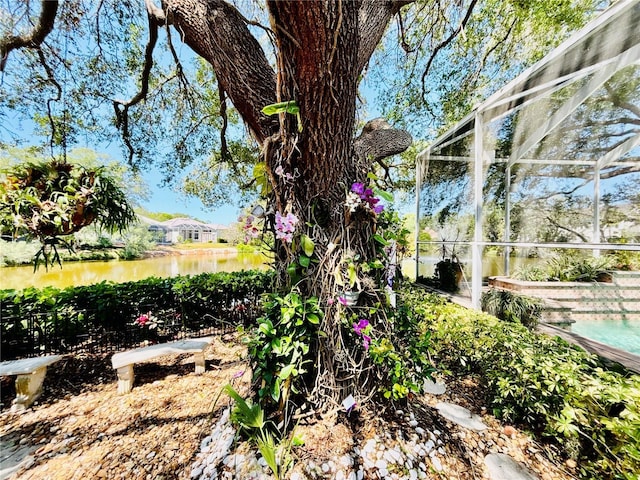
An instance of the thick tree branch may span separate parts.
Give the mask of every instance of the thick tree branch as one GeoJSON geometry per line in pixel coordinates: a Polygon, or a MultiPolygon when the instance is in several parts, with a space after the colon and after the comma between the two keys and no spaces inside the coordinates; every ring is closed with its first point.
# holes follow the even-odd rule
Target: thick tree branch
{"type": "Polygon", "coordinates": [[[402,7],[414,3],[415,0],[379,1],[381,0],[363,0],[359,10],[359,31],[358,72],[362,72],[368,63],[386,30],[392,17],[399,12],[402,7]]]}
{"type": "Polygon", "coordinates": [[[9,54],[13,50],[21,48],[39,48],[53,28],[59,4],[58,0],[42,0],[40,16],[37,23],[32,31],[27,34],[18,36],[10,35],[0,40],[0,72],[4,70],[9,54]]]}
{"type": "Polygon", "coordinates": [[[277,118],[267,117],[260,112],[263,107],[276,102],[276,75],[258,41],[251,35],[244,17],[231,5],[221,0],[210,0],[206,2],[194,0],[167,0],[163,3],[167,19],[171,21],[180,34],[183,41],[192,49],[211,64],[221,85],[257,140],[261,143],[277,130],[277,118]]]}
{"type": "Polygon", "coordinates": [[[354,142],[356,153],[361,160],[371,162],[376,162],[380,163],[382,159],[405,151],[412,144],[412,137],[407,131],[394,128],[381,118],[377,118],[368,122],[363,129],[361,134],[354,142]]]}
{"type": "Polygon", "coordinates": [[[145,6],[147,10],[149,16],[153,18],[159,24],[165,24],[167,19],[164,11],[160,7],[156,6],[153,0],[145,0],[145,6]]]}
{"type": "Polygon", "coordinates": [[[432,64],[439,52],[441,50],[450,44],[464,29],[471,17],[471,15],[478,0],[472,0],[460,25],[444,40],[434,48],[423,73],[421,78],[422,86],[422,94],[426,102],[426,78],[430,70],[432,64]]]}
{"type": "Polygon", "coordinates": [[[618,92],[609,83],[605,84],[605,88],[610,99],[613,104],[619,107],[627,110],[632,113],[637,117],[640,118],[640,107],[622,98],[618,92]]]}
{"type": "Polygon", "coordinates": [[[554,226],[559,229],[564,230],[568,232],[573,234],[579,238],[585,243],[589,241],[584,235],[572,229],[562,225],[557,222],[552,218],[549,216],[545,216],[546,220],[548,221],[554,226]]]}

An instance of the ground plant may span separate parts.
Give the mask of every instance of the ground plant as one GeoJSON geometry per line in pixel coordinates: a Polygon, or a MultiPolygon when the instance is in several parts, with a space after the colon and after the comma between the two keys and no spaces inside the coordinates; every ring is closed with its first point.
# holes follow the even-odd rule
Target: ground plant
{"type": "Polygon", "coordinates": [[[585,254],[581,252],[563,252],[547,260],[543,266],[535,266],[523,268],[514,274],[515,278],[528,281],[551,281],[574,282],[592,282],[601,280],[613,269],[616,264],[614,257],[607,255],[596,257],[585,254]]]}
{"type": "Polygon", "coordinates": [[[559,445],[566,456],[577,460],[581,478],[637,479],[640,463],[640,375],[627,372],[620,373],[608,370],[593,356],[559,339],[537,334],[518,324],[505,323],[490,315],[465,309],[435,295],[416,289],[403,292],[403,298],[422,319],[423,327],[431,332],[431,353],[434,363],[441,369],[460,373],[473,372],[485,378],[493,412],[500,418],[520,424],[542,437],[559,445]]]}
{"type": "Polygon", "coordinates": [[[542,304],[540,300],[508,290],[495,288],[491,288],[481,294],[481,310],[508,322],[520,323],[531,329],[535,328],[541,317],[541,310],[542,304]]]}

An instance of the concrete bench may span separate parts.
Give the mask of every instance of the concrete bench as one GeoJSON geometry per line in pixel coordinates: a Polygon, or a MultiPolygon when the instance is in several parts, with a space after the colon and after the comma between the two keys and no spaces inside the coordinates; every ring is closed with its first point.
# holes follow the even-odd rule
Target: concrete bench
{"type": "Polygon", "coordinates": [[[198,374],[204,373],[205,367],[204,350],[212,341],[213,337],[204,337],[206,338],[188,339],[138,348],[124,352],[114,354],[112,357],[112,367],[117,370],[118,382],[118,393],[123,394],[131,391],[134,381],[134,376],[133,365],[171,354],[176,354],[193,353],[195,361],[195,373],[198,374]]]}
{"type": "Polygon", "coordinates": [[[12,403],[12,411],[21,411],[27,409],[42,393],[42,386],[46,373],[47,367],[63,358],[61,355],[49,355],[38,357],[0,362],[0,376],[11,376],[16,375],[15,385],[17,394],[12,403]]]}

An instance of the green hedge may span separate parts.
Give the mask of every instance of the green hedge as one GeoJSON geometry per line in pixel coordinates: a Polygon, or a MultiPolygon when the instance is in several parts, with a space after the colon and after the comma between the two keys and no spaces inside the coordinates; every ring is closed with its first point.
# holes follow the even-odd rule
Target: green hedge
{"type": "MultiPolygon", "coordinates": [[[[140,281],[120,283],[104,282],[92,285],[61,289],[50,287],[40,289],[32,288],[21,290],[0,290],[0,328],[3,358],[51,352],[73,351],[75,346],[83,342],[90,351],[90,342],[113,343],[111,347],[126,346],[143,340],[144,329],[132,328],[132,322],[141,314],[150,312],[175,333],[185,326],[192,330],[212,324],[213,320],[230,325],[241,325],[252,321],[260,314],[259,299],[263,293],[271,290],[273,275],[272,271],[242,271],[230,273],[225,272],[168,278],[151,277],[140,281]]],[[[105,350],[110,345],[102,345],[105,350]]]]}
{"type": "Polygon", "coordinates": [[[579,461],[579,473],[582,478],[596,478],[637,480],[640,469],[640,375],[616,373],[603,368],[596,357],[561,340],[532,332],[521,325],[503,322],[487,314],[470,310],[417,288],[403,293],[403,298],[422,319],[422,328],[431,334],[432,357],[437,368],[459,373],[472,372],[484,377],[494,414],[500,418],[523,425],[538,434],[556,441],[567,456],[579,461]]]}

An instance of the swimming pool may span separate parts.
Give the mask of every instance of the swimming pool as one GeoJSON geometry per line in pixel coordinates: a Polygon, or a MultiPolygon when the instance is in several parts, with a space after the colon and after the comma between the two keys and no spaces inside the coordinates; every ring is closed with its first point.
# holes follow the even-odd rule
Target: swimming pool
{"type": "Polygon", "coordinates": [[[640,356],[640,319],[632,320],[584,320],[580,319],[571,325],[571,331],[582,336],[620,349],[640,356]]]}

